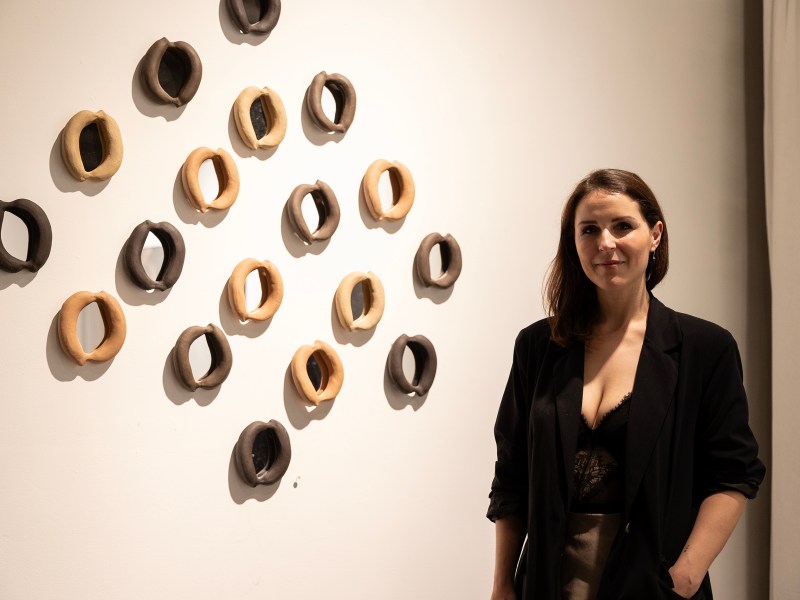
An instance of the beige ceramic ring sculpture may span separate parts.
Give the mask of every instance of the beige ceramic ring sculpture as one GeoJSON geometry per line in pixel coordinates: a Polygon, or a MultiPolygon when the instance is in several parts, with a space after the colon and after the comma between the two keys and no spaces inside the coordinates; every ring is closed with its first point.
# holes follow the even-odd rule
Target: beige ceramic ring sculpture
{"type": "Polygon", "coordinates": [[[288,219],[296,234],[307,244],[330,239],[338,227],[340,220],[340,208],[333,190],[324,182],[318,180],[314,185],[302,184],[296,187],[291,194],[287,203],[287,213],[288,219]],[[302,214],[302,202],[307,194],[311,194],[319,216],[319,225],[312,233],[302,214]]]}
{"type": "Polygon", "coordinates": [[[253,487],[272,484],[280,480],[287,471],[291,458],[291,446],[288,433],[283,425],[275,420],[271,420],[267,423],[257,421],[250,424],[241,433],[234,450],[235,463],[238,471],[243,480],[253,487]]]}
{"type": "Polygon", "coordinates": [[[432,344],[425,336],[419,335],[411,337],[403,334],[393,343],[387,358],[387,366],[390,377],[400,390],[407,394],[413,393],[420,397],[427,394],[434,380],[437,368],[437,358],[435,350],[432,344]],[[413,353],[415,364],[415,371],[411,381],[407,379],[403,371],[403,355],[407,346],[413,353]]]}
{"type": "Polygon", "coordinates": [[[126,321],[120,305],[114,297],[103,291],[95,293],[86,291],[82,291],[74,294],[66,300],[58,314],[57,328],[60,345],[65,353],[80,365],[84,365],[87,361],[102,362],[110,360],[120,351],[126,336],[126,321]],[[100,344],[91,352],[85,352],[80,342],[77,331],[78,317],[83,308],[94,302],[97,302],[104,325],[104,336],[100,344]]]}
{"type": "Polygon", "coordinates": [[[121,134],[116,121],[109,115],[102,111],[94,112],[83,110],[74,115],[67,123],[62,133],[61,144],[61,154],[66,167],[73,177],[79,181],[90,180],[108,180],[119,170],[123,156],[123,150],[121,134]]]}
{"type": "Polygon", "coordinates": [[[242,322],[249,320],[263,321],[269,319],[276,313],[282,302],[284,292],[283,281],[279,271],[275,265],[268,261],[259,261],[253,258],[249,258],[240,262],[233,271],[227,283],[227,293],[229,304],[242,322]],[[261,300],[257,309],[248,312],[245,292],[245,282],[248,275],[254,270],[258,271],[261,288],[261,300]]]}
{"type": "Polygon", "coordinates": [[[189,102],[197,92],[202,78],[202,64],[196,51],[191,45],[183,41],[171,42],[165,38],[161,38],[150,47],[143,60],[141,72],[141,78],[145,88],[155,100],[163,104],[172,104],[179,107],[189,102]]]}
{"type": "Polygon", "coordinates": [[[356,94],[351,82],[343,75],[336,73],[330,75],[323,71],[314,77],[306,95],[306,106],[313,122],[321,130],[332,133],[345,133],[353,123],[356,107],[356,94]],[[326,115],[322,107],[322,98],[323,88],[327,88],[335,100],[335,115],[333,121],[326,115]]]}
{"type": "Polygon", "coordinates": [[[292,379],[299,394],[309,402],[318,405],[323,401],[332,400],[338,395],[343,383],[343,367],[340,359],[332,347],[324,342],[318,340],[312,345],[305,345],[298,349],[294,355],[291,364],[292,379]],[[319,368],[319,375],[320,383],[318,387],[312,382],[308,372],[308,362],[313,357],[319,368]]]}
{"type": "Polygon", "coordinates": [[[229,375],[232,367],[232,354],[227,339],[220,329],[210,323],[207,327],[196,326],[190,327],[183,331],[176,342],[173,354],[173,367],[178,378],[187,389],[194,391],[199,388],[210,389],[221,385],[229,375]],[[194,377],[189,356],[190,345],[201,336],[205,336],[211,356],[211,364],[208,371],[199,380],[194,377]]]}
{"type": "Polygon", "coordinates": [[[243,90],[236,99],[233,111],[236,126],[242,140],[248,148],[254,150],[275,148],[283,141],[287,128],[287,118],[283,103],[279,95],[274,91],[267,87],[261,89],[252,86],[243,90]],[[254,116],[259,116],[259,122],[262,115],[265,122],[257,127],[253,120],[254,116]],[[260,114],[257,110],[254,115],[253,105],[257,100],[260,104],[260,114]]]}
{"type": "Polygon", "coordinates": [[[462,268],[462,256],[460,247],[455,239],[449,233],[444,236],[438,233],[431,233],[422,240],[414,260],[415,270],[421,282],[427,287],[447,288],[452,286],[460,275],[462,268]],[[440,245],[441,257],[441,267],[442,273],[437,277],[432,277],[430,267],[430,253],[437,244],[440,245]]]}
{"type": "Polygon", "coordinates": [[[371,272],[365,273],[355,272],[346,276],[341,282],[336,291],[334,300],[336,312],[341,325],[350,331],[361,330],[368,330],[376,326],[382,317],[385,305],[384,289],[379,278],[371,272]],[[362,315],[354,318],[351,302],[352,292],[356,285],[362,285],[364,307],[362,315]]]}
{"type": "Polygon", "coordinates": [[[382,159],[378,159],[371,164],[366,172],[362,181],[362,189],[368,210],[374,219],[380,221],[384,220],[393,221],[401,219],[407,215],[413,204],[415,195],[414,181],[408,168],[398,162],[392,162],[382,159]],[[379,181],[383,171],[388,171],[393,191],[392,206],[389,210],[384,211],[379,193],[379,181]]]}
{"type": "Polygon", "coordinates": [[[249,3],[250,7],[258,7],[258,14],[254,20],[248,13],[248,7],[245,0],[228,0],[227,5],[235,23],[241,32],[247,34],[267,35],[273,30],[277,23],[280,16],[281,8],[281,0],[261,0],[249,3]]]}
{"type": "Polygon", "coordinates": [[[211,209],[222,210],[229,208],[236,200],[240,186],[238,170],[235,163],[229,154],[222,149],[212,150],[206,147],[201,147],[196,149],[188,156],[181,169],[181,180],[185,195],[197,210],[204,213],[211,209]],[[212,160],[219,184],[219,192],[216,198],[209,203],[204,197],[199,181],[199,171],[202,164],[207,158],[212,160]]]}

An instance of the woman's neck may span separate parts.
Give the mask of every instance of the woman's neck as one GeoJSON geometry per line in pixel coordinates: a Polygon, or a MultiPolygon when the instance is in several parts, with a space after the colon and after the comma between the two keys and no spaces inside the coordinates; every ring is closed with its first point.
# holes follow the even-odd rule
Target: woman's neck
{"type": "Polygon", "coordinates": [[[643,281],[641,286],[634,291],[621,290],[611,293],[598,288],[597,295],[599,307],[599,317],[593,329],[592,336],[612,334],[616,332],[624,332],[631,324],[640,323],[645,324],[649,305],[649,296],[643,281]]]}

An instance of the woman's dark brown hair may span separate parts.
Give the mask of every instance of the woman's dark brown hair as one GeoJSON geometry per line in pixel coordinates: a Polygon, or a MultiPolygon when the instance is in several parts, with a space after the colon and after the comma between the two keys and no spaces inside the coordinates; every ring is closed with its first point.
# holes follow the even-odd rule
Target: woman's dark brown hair
{"type": "Polygon", "coordinates": [[[660,206],[649,186],[636,174],[619,169],[600,169],[592,172],[579,182],[567,201],[562,213],[560,237],[556,255],[551,264],[545,283],[544,298],[551,325],[551,338],[560,345],[566,346],[576,341],[584,341],[588,336],[598,316],[599,310],[595,285],[588,279],[581,266],[577,252],[574,231],[575,215],[579,202],[591,192],[600,190],[611,193],[624,194],[636,201],[645,220],[651,229],[659,220],[664,224],[659,245],[653,260],[648,263],[646,289],[651,290],[664,278],[668,269],[668,237],[666,223],[660,206]]]}

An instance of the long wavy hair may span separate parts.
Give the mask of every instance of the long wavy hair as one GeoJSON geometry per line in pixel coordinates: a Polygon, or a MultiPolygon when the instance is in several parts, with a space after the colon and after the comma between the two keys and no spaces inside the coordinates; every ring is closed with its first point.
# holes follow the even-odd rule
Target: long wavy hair
{"type": "Polygon", "coordinates": [[[567,346],[574,342],[586,340],[599,316],[599,308],[595,286],[584,273],[577,254],[574,225],[577,206],[591,192],[600,190],[610,193],[625,194],[638,203],[641,213],[651,229],[659,220],[664,224],[659,245],[654,258],[648,265],[646,287],[648,291],[654,288],[666,275],[668,268],[668,234],[663,212],[650,187],[635,173],[617,169],[594,170],[579,182],[565,204],[562,214],[560,237],[556,255],[549,268],[544,287],[544,303],[550,322],[552,339],[561,346],[567,346]]]}

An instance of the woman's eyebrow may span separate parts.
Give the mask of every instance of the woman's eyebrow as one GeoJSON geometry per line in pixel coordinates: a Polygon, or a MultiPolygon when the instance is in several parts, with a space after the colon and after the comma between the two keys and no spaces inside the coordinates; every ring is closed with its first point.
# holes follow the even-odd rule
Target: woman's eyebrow
{"type": "MultiPolygon", "coordinates": [[[[633,216],[622,216],[620,217],[615,217],[611,219],[612,222],[627,221],[631,220],[636,221],[636,218],[633,216]]],[[[595,224],[598,222],[595,220],[582,220],[576,224],[581,225],[595,224]]]]}

